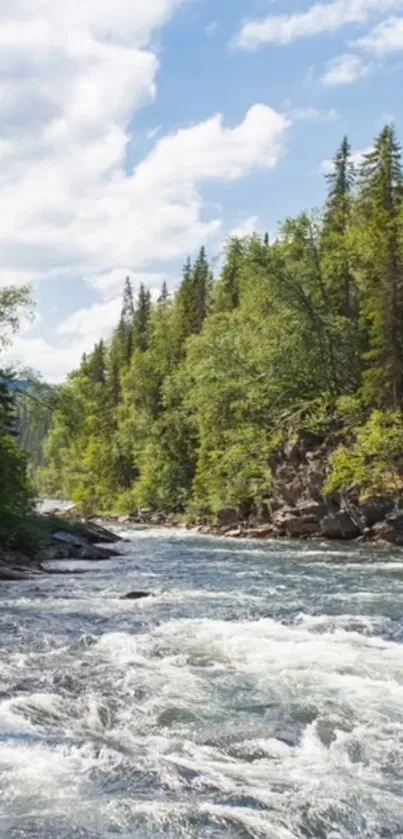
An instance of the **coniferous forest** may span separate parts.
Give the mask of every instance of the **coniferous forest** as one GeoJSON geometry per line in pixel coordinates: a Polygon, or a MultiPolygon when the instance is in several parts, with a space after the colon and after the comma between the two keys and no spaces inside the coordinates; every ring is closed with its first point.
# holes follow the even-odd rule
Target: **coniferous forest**
{"type": "Polygon", "coordinates": [[[143,287],[134,295],[129,279],[125,283],[121,314],[110,341],[97,343],[60,389],[52,427],[45,444],[45,464],[37,478],[42,494],[71,498],[86,511],[131,513],[140,508],[179,512],[190,520],[209,521],[231,508],[244,517],[272,506],[280,489],[275,465],[303,428],[325,440],[325,480],[320,493],[365,496],[399,496],[403,476],[403,183],[401,151],[393,127],[385,126],[360,164],[355,167],[348,140],[344,139],[335,156],[331,173],[327,177],[327,197],[323,209],[284,220],[275,238],[256,236],[229,239],[219,269],[214,271],[203,246],[194,262],[186,261],[180,283],[172,294],[164,285],[157,300],[143,287]]]}

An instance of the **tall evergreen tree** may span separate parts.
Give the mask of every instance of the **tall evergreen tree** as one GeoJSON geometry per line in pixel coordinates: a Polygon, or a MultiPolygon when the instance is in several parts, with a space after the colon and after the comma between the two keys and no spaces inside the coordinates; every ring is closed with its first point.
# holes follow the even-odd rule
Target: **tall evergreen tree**
{"type": "Polygon", "coordinates": [[[322,245],[322,253],[326,254],[324,260],[327,271],[327,281],[332,301],[342,315],[355,320],[357,315],[356,306],[356,297],[350,261],[350,253],[347,239],[351,217],[352,201],[352,193],[354,185],[355,173],[351,155],[351,148],[347,137],[344,138],[333,160],[333,171],[325,176],[328,183],[328,198],[326,203],[322,245]]]}
{"type": "Polygon", "coordinates": [[[402,213],[402,175],[401,152],[393,127],[385,126],[376,139],[372,150],[365,158],[362,170],[362,219],[366,244],[364,282],[365,318],[369,324],[371,343],[370,359],[371,367],[367,380],[370,390],[377,389],[381,405],[397,407],[402,405],[403,395],[403,255],[401,229],[402,213]]]}
{"type": "Polygon", "coordinates": [[[169,298],[169,293],[167,284],[165,280],[164,280],[162,285],[161,292],[158,298],[158,305],[163,306],[168,302],[169,298]]]}
{"type": "Polygon", "coordinates": [[[125,364],[129,364],[133,351],[133,334],[135,314],[133,291],[130,279],[128,276],[125,281],[123,296],[122,307],[119,325],[118,327],[123,360],[125,364]]]}
{"type": "Polygon", "coordinates": [[[136,304],[134,314],[133,337],[133,348],[146,352],[149,341],[149,330],[151,310],[151,298],[150,291],[145,289],[144,285],[140,284],[138,298],[136,304]]]}
{"type": "Polygon", "coordinates": [[[209,310],[211,291],[211,273],[204,246],[202,247],[192,268],[189,258],[184,265],[182,280],[177,296],[178,330],[182,344],[189,336],[200,333],[209,310]]]}
{"type": "Polygon", "coordinates": [[[220,279],[217,288],[215,307],[215,311],[230,311],[238,307],[240,299],[241,274],[244,262],[245,252],[242,240],[237,237],[232,237],[226,247],[225,256],[225,260],[220,279]]]}

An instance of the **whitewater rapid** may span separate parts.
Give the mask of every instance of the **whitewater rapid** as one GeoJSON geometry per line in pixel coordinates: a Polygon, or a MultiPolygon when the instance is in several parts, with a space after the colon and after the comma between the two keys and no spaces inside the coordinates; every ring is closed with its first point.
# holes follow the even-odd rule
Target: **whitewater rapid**
{"type": "Polygon", "coordinates": [[[2,584],[0,594],[0,839],[215,839],[403,839],[403,554],[366,547],[225,541],[156,529],[121,531],[131,541],[118,543],[123,557],[102,563],[63,563],[73,573],[22,583],[2,584]],[[119,596],[137,588],[154,592],[152,599],[125,602],[119,596]]]}

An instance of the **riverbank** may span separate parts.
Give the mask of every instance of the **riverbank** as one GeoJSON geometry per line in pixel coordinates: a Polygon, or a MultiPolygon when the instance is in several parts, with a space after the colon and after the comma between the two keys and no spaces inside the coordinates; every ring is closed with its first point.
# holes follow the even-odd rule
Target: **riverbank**
{"type": "MultiPolygon", "coordinates": [[[[69,559],[93,561],[102,561],[119,555],[111,546],[117,541],[116,535],[95,522],[70,519],[63,515],[51,514],[33,514],[22,521],[19,537],[9,546],[0,548],[0,581],[16,581],[33,578],[49,571],[43,565],[48,560],[52,561],[69,559]]],[[[64,573],[53,570],[52,573],[64,573]]]]}
{"type": "Polygon", "coordinates": [[[291,439],[279,446],[272,458],[270,465],[273,480],[270,499],[265,502],[252,501],[247,512],[238,507],[207,513],[204,518],[197,518],[182,510],[144,508],[131,511],[129,515],[107,514],[103,511],[93,511],[106,522],[158,527],[182,527],[215,536],[236,539],[314,539],[344,541],[366,541],[384,545],[403,546],[403,509],[398,487],[393,495],[381,489],[365,496],[352,486],[346,493],[329,492],[329,478],[333,456],[338,444],[338,439],[305,430],[300,431],[291,439]]]}

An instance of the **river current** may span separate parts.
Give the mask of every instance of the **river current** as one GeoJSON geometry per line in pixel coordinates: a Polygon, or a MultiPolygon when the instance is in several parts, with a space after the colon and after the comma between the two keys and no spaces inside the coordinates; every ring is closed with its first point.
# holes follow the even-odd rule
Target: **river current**
{"type": "Polygon", "coordinates": [[[119,544],[123,557],[102,563],[62,563],[73,573],[46,577],[31,582],[3,584],[0,591],[0,839],[251,839],[403,839],[403,554],[366,547],[280,542],[234,542],[176,532],[142,529],[120,532],[131,541],[119,544]],[[143,601],[120,600],[121,595],[139,587],[155,595],[143,601]]]}

